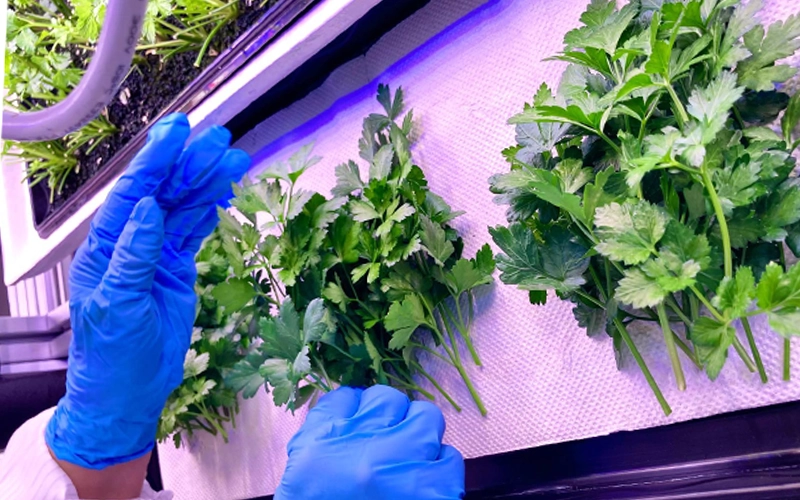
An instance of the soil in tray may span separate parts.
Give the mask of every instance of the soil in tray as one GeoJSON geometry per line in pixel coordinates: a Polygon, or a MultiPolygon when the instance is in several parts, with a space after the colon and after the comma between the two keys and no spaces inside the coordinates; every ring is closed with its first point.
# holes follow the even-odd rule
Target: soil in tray
{"type": "MultiPolygon", "coordinates": [[[[194,67],[197,52],[187,52],[173,56],[163,63],[157,55],[145,55],[146,62],[137,65],[122,84],[119,91],[107,108],[109,120],[119,129],[118,133],[107,139],[86,155],[87,146],[77,152],[80,169],[69,176],[61,193],[56,193],[52,204],[48,202],[49,191],[45,181],[34,188],[35,212],[36,223],[40,224],[69,200],[83,184],[103,170],[106,165],[130,140],[151,123],[205,67],[214,60],[213,54],[204,58],[201,67],[194,67]]],[[[229,46],[265,13],[275,1],[259,8],[260,2],[240,0],[240,15],[237,20],[221,29],[211,43],[218,52],[229,46]]]]}

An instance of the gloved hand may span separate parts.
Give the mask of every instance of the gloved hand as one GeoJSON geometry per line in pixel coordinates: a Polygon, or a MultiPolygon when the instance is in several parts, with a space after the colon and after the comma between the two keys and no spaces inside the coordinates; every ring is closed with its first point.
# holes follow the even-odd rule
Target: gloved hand
{"type": "Polygon", "coordinates": [[[201,244],[218,223],[216,206],[232,197],[231,184],[239,180],[249,167],[250,159],[243,151],[229,149],[230,132],[218,126],[204,131],[184,150],[191,129],[186,116],[178,114],[166,117],[150,130],[148,141],[110,193],[93,220],[87,239],[76,254],[70,273],[72,340],[69,352],[66,395],[62,398],[46,430],[46,441],[57,458],[89,469],[100,469],[143,456],[153,448],[157,424],[168,395],[182,380],[184,358],[189,346],[195,311],[195,256],[201,244]]]}
{"type": "Polygon", "coordinates": [[[443,416],[436,406],[427,402],[411,401],[402,393],[387,386],[375,386],[365,390],[344,387],[322,397],[316,407],[309,412],[304,424],[288,445],[288,464],[275,496],[275,500],[459,500],[464,494],[464,464],[462,456],[455,448],[441,443],[445,428],[443,416]]]}

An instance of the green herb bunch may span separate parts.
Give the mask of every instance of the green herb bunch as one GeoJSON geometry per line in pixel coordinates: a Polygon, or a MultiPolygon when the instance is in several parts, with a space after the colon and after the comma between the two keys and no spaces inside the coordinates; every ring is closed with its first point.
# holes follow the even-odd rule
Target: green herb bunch
{"type": "Polygon", "coordinates": [[[196,259],[198,276],[196,287],[198,297],[197,314],[190,347],[184,365],[184,381],[170,396],[160,419],[158,430],[158,441],[164,441],[171,436],[177,448],[182,444],[184,434],[191,437],[195,431],[205,431],[228,440],[227,425],[235,426],[235,418],[239,411],[238,391],[224,382],[223,374],[232,368],[251,351],[259,316],[266,310],[255,296],[246,303],[241,302],[235,293],[230,293],[237,285],[237,281],[228,279],[234,274],[234,268],[240,269],[242,261],[229,262],[230,253],[223,248],[223,240],[218,230],[204,244],[196,259]]]}
{"type": "Polygon", "coordinates": [[[789,336],[800,333],[800,266],[787,267],[783,255],[784,242],[797,255],[800,251],[800,195],[792,153],[799,146],[800,97],[785,94],[776,87],[795,75],[796,69],[778,63],[800,48],[800,15],[764,28],[755,21],[760,2],[753,0],[743,7],[738,0],[633,1],[618,10],[614,0],[593,0],[580,18],[583,26],[566,34],[564,51],[552,59],[569,62],[556,93],[543,84],[532,102],[509,121],[517,127],[517,145],[504,151],[512,172],[492,177],[490,183],[499,203],[508,205],[508,226],[490,230],[503,255],[497,257],[502,281],[529,291],[532,303],[544,304],[547,289],[574,303],[574,316],[591,336],[605,332],[614,339],[615,350],[629,349],[667,415],[671,410],[626,328],[633,321],[655,322],[660,325],[679,390],[686,386],[679,349],[690,363],[703,368],[712,380],[718,376],[732,347],[751,371],[757,370],[765,383],[767,377],[748,318],[765,313],[773,330],[786,337],[784,377],[789,378],[789,336]],[[741,323],[750,353],[736,334],[741,323]],[[767,127],[781,117],[780,130],[767,127]]]}
{"type": "Polygon", "coordinates": [[[434,396],[417,383],[417,376],[428,380],[458,411],[460,406],[422,365],[416,355],[422,352],[456,368],[482,414],[487,412],[467,373],[459,344],[464,342],[474,363],[481,365],[470,335],[476,289],[491,282],[495,264],[488,244],[472,259],[461,258],[463,242],[449,223],[458,216],[441,197],[429,190],[423,171],[412,161],[409,140],[413,122],[411,111],[403,118],[403,95],[400,89],[392,96],[388,87],[380,85],[377,97],[385,112],[366,117],[359,145],[361,158],[369,165],[365,178],[354,160],[337,167],[332,199],[298,188],[297,181],[317,161],[306,147],[287,162],[268,169],[257,183],[244,182],[232,204],[247,219],[244,223],[223,212],[221,228],[226,237],[242,244],[247,265],[243,272],[242,299],[260,294],[279,310],[275,317],[260,320],[261,346],[231,372],[228,379],[233,386],[244,389],[244,397],[252,396],[261,384],[269,382],[275,403],[297,409],[317,391],[328,391],[339,385],[367,386],[384,383],[434,400],[434,396]],[[275,285],[268,295],[258,291],[251,273],[267,277],[275,285]],[[261,237],[261,230],[274,233],[261,237]]]}

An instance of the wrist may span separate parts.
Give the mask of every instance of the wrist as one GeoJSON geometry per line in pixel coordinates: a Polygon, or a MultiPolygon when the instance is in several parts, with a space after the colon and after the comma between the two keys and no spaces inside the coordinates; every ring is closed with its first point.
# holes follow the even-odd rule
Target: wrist
{"type": "Polygon", "coordinates": [[[56,459],[87,469],[99,470],[138,459],[150,453],[154,446],[159,414],[154,415],[138,415],[126,417],[98,413],[71,405],[67,395],[59,403],[45,430],[45,439],[50,450],[56,459]]]}
{"type": "Polygon", "coordinates": [[[88,469],[67,461],[59,459],[51,449],[49,449],[50,455],[69,478],[78,494],[78,498],[90,498],[100,500],[140,498],[142,492],[150,456],[149,452],[139,458],[123,463],[110,466],[102,470],[88,469]]]}

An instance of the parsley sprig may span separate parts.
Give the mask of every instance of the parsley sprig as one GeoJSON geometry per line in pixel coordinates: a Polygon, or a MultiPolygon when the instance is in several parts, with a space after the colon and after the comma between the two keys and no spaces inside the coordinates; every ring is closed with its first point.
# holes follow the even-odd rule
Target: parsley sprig
{"type": "Polygon", "coordinates": [[[686,387],[680,354],[715,380],[725,364],[730,347],[766,383],[767,377],[748,318],[765,313],[773,330],[787,338],[784,377],[788,379],[789,340],[800,317],[800,267],[786,268],[783,256],[784,242],[796,255],[800,253],[800,196],[792,154],[800,145],[800,99],[777,89],[797,72],[779,61],[800,49],[800,15],[765,28],[757,23],[758,0],[741,7],[738,0],[633,1],[618,10],[615,0],[593,0],[581,17],[582,26],[565,35],[565,49],[553,59],[569,62],[556,93],[543,84],[530,105],[509,121],[517,127],[517,145],[504,151],[512,170],[489,180],[499,203],[507,204],[509,226],[491,229],[493,239],[504,253],[497,258],[502,281],[530,291],[532,303],[545,303],[547,289],[574,303],[574,316],[591,336],[605,332],[613,338],[616,352],[629,349],[667,415],[670,408],[626,328],[632,321],[649,321],[660,325],[678,388],[686,387]],[[749,352],[735,333],[738,323],[744,330],[749,352]],[[782,115],[780,127],[769,128],[782,115]]]}
{"type": "Polygon", "coordinates": [[[337,182],[330,198],[302,189],[297,182],[318,160],[307,146],[287,161],[267,169],[256,183],[246,179],[232,203],[245,220],[241,221],[221,210],[223,248],[242,253],[245,264],[229,282],[244,303],[260,295],[276,314],[259,320],[259,335],[264,342],[229,373],[228,382],[251,398],[263,383],[271,389],[274,401],[294,411],[320,392],[327,392],[339,385],[366,386],[385,383],[432,400],[434,396],[417,382],[425,378],[457,411],[462,408],[422,363],[421,356],[449,365],[459,373],[482,415],[487,411],[467,372],[460,347],[463,342],[474,364],[481,365],[470,332],[477,289],[492,282],[495,261],[488,244],[472,259],[462,258],[463,242],[450,224],[459,214],[429,188],[422,169],[413,162],[410,147],[413,119],[411,112],[403,116],[403,93],[399,88],[393,97],[388,87],[381,85],[377,96],[384,111],[366,117],[358,151],[368,167],[364,172],[355,160],[342,164],[335,171],[337,182]]]}

